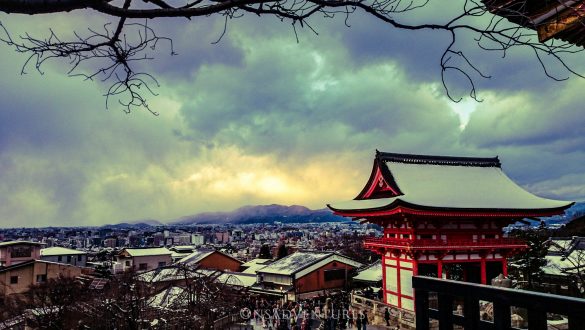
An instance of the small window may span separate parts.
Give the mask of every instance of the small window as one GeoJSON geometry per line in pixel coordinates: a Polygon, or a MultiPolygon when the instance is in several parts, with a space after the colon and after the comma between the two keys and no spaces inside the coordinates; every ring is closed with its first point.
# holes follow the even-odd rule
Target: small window
{"type": "Polygon", "coordinates": [[[47,275],[45,274],[39,274],[41,275],[37,275],[36,278],[37,283],[43,283],[47,281],[47,275]]]}
{"type": "Polygon", "coordinates": [[[125,261],[125,266],[128,267],[130,266],[130,261],[125,261]]]}
{"type": "Polygon", "coordinates": [[[346,275],[345,269],[333,269],[331,270],[325,270],[324,273],[324,280],[326,281],[341,280],[345,279],[346,275]]]}
{"type": "Polygon", "coordinates": [[[148,264],[146,263],[140,263],[139,266],[139,270],[146,270],[148,268],[148,264]]]}
{"type": "Polygon", "coordinates": [[[77,261],[82,261],[82,255],[78,255],[77,257],[77,261]]]}
{"type": "Polygon", "coordinates": [[[403,234],[402,237],[404,239],[410,239],[410,234],[403,234]]]}
{"type": "Polygon", "coordinates": [[[18,284],[18,276],[11,276],[10,279],[10,284],[18,284]]]}
{"type": "Polygon", "coordinates": [[[62,256],[58,256],[58,262],[62,262],[62,256]]]}
{"type": "Polygon", "coordinates": [[[494,239],[496,235],[494,234],[486,234],[484,235],[486,239],[494,239]]]}
{"type": "Polygon", "coordinates": [[[396,236],[396,234],[388,234],[387,237],[390,238],[395,238],[396,236]]]}
{"type": "Polygon", "coordinates": [[[420,237],[420,239],[432,239],[433,237],[433,235],[431,234],[421,234],[420,237]]]}
{"type": "Polygon", "coordinates": [[[70,263],[72,259],[71,260],[71,256],[67,256],[67,263],[70,263]]]}

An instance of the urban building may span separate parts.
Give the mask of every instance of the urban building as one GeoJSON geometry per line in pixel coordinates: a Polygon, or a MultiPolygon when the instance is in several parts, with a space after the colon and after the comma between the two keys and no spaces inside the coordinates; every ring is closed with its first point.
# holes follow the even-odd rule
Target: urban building
{"type": "Polygon", "coordinates": [[[363,266],[361,263],[334,252],[322,252],[309,251],[305,252],[296,252],[257,270],[257,283],[249,289],[252,293],[274,296],[286,301],[295,301],[315,297],[328,291],[342,289],[347,286],[353,270],[363,266]]]}
{"type": "Polygon", "coordinates": [[[59,263],[64,263],[76,266],[85,267],[87,262],[87,253],[82,251],[67,248],[59,247],[52,247],[48,248],[41,249],[40,254],[40,259],[42,260],[59,263]]]}
{"type": "Polygon", "coordinates": [[[139,249],[125,248],[116,257],[117,262],[113,265],[115,274],[116,273],[127,271],[131,269],[138,271],[143,271],[150,270],[166,266],[172,264],[171,251],[165,248],[145,248],[139,249]]]}
{"type": "Polygon", "coordinates": [[[61,277],[78,277],[85,271],[87,274],[91,269],[84,269],[80,267],[70,265],[39,260],[30,260],[25,262],[14,264],[8,267],[0,268],[0,296],[4,296],[23,293],[28,291],[31,285],[43,283],[50,279],[55,279],[61,277]]]}
{"type": "Polygon", "coordinates": [[[178,261],[178,263],[192,266],[196,266],[204,269],[227,270],[235,272],[239,271],[243,262],[221,251],[208,249],[195,249],[192,253],[178,261]]]}
{"type": "Polygon", "coordinates": [[[28,261],[38,259],[40,259],[40,250],[43,245],[42,243],[25,241],[9,241],[7,242],[0,242],[0,267],[6,267],[28,261]]]}

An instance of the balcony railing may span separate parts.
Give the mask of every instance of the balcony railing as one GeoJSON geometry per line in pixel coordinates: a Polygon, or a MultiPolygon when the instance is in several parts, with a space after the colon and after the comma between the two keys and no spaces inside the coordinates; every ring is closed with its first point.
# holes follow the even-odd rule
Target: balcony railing
{"type": "Polygon", "coordinates": [[[527,248],[526,244],[521,240],[517,239],[509,238],[465,240],[434,240],[430,239],[404,240],[384,238],[366,238],[365,243],[366,247],[373,247],[406,248],[414,250],[419,249],[423,250],[430,249],[458,249],[456,248],[467,249],[471,248],[480,249],[488,249],[505,247],[516,248],[527,248]]]}
{"type": "Polygon", "coordinates": [[[426,330],[430,328],[430,319],[438,320],[440,330],[447,329],[452,329],[455,324],[467,329],[518,329],[512,326],[511,307],[517,307],[526,309],[529,330],[544,330],[548,329],[547,320],[547,313],[554,313],[568,318],[568,325],[570,330],[585,329],[585,299],[512,289],[501,288],[477,284],[418,276],[414,276],[412,282],[415,292],[416,330],[426,330]],[[493,317],[491,321],[483,320],[480,316],[480,301],[492,304],[493,317]],[[438,294],[438,308],[429,308],[429,296],[430,292],[438,294]],[[462,299],[462,308],[454,308],[454,301],[462,299]]]}

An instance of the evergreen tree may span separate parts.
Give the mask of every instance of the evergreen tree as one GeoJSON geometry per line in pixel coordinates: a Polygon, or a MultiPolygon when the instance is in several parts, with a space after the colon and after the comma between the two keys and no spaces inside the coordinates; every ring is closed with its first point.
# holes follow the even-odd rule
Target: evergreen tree
{"type": "Polygon", "coordinates": [[[265,259],[272,259],[272,255],[270,249],[270,248],[267,244],[263,244],[261,248],[259,253],[258,258],[265,259]]]}
{"type": "Polygon", "coordinates": [[[287,256],[288,254],[288,250],[285,244],[281,244],[278,249],[277,254],[277,259],[281,259],[287,256]]]}
{"type": "Polygon", "coordinates": [[[539,279],[543,273],[542,267],[544,267],[547,263],[545,256],[546,256],[548,249],[548,232],[543,221],[539,227],[521,230],[516,230],[511,233],[511,235],[524,240],[528,246],[527,250],[516,255],[510,261],[512,275],[518,279],[521,275],[526,282],[529,289],[534,289],[534,285],[539,279]]]}

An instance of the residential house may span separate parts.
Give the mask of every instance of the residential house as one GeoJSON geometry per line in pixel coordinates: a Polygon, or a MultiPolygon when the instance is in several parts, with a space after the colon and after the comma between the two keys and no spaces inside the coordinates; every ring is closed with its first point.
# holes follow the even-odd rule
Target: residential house
{"type": "Polygon", "coordinates": [[[55,279],[61,277],[75,277],[79,276],[83,273],[88,273],[92,270],[70,265],[40,260],[30,260],[25,262],[14,264],[8,267],[0,268],[0,296],[23,293],[27,291],[31,285],[43,283],[50,279],[55,279]]]}
{"type": "Polygon", "coordinates": [[[61,247],[52,247],[48,248],[41,249],[41,260],[49,261],[59,263],[64,263],[77,266],[85,267],[87,262],[87,253],[82,251],[61,247]]]}
{"type": "Polygon", "coordinates": [[[40,251],[43,243],[24,241],[9,241],[7,242],[0,242],[0,267],[6,267],[31,260],[40,259],[40,251]]]}
{"type": "Polygon", "coordinates": [[[122,250],[116,257],[117,262],[113,266],[114,273],[118,273],[130,270],[143,271],[150,270],[166,266],[172,264],[171,251],[163,247],[164,248],[127,248],[122,250]]]}
{"type": "Polygon", "coordinates": [[[235,272],[239,271],[243,262],[227,254],[220,251],[209,249],[197,249],[187,256],[179,260],[178,263],[190,265],[200,267],[198,268],[221,270],[226,270],[235,272]]]}
{"type": "Polygon", "coordinates": [[[343,289],[348,284],[354,270],[363,266],[361,263],[335,252],[323,252],[312,251],[308,252],[296,252],[286,257],[276,261],[263,268],[257,270],[257,282],[249,291],[260,294],[276,296],[284,300],[293,301],[314,297],[332,290],[343,289]]]}
{"type": "Polygon", "coordinates": [[[543,274],[540,285],[542,290],[550,293],[580,297],[585,291],[585,237],[574,237],[570,238],[551,238],[549,241],[549,246],[546,257],[547,264],[543,268],[543,274]]]}

